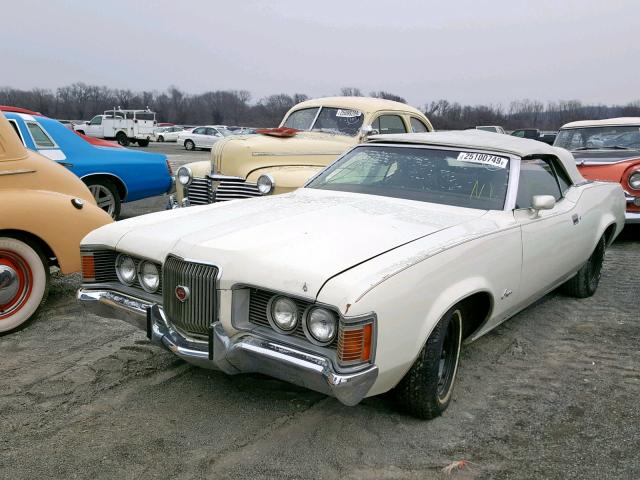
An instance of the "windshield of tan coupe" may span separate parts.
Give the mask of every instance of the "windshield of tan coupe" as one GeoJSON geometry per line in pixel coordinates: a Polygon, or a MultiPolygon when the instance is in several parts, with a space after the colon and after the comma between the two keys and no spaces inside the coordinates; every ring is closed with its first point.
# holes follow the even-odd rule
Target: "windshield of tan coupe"
{"type": "Polygon", "coordinates": [[[352,136],[356,135],[362,126],[364,119],[363,113],[357,110],[336,108],[332,107],[315,107],[297,110],[291,113],[284,122],[283,127],[292,128],[305,131],[315,131],[352,136]]]}
{"type": "Polygon", "coordinates": [[[369,145],[355,148],[325,170],[306,186],[309,188],[342,191],[407,199],[470,208],[503,210],[509,179],[509,157],[488,153],[406,147],[373,146],[369,145]]]}
{"type": "Polygon", "coordinates": [[[593,150],[640,150],[640,125],[634,126],[615,126],[576,128],[565,129],[560,131],[553,146],[561,147],[572,151],[593,150]]]}

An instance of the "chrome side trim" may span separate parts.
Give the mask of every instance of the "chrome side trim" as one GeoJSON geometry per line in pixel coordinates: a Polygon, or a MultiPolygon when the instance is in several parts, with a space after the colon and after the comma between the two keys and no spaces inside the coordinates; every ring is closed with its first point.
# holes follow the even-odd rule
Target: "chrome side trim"
{"type": "Polygon", "coordinates": [[[12,175],[30,173],[35,173],[36,171],[37,170],[23,169],[20,169],[16,170],[4,170],[0,171],[0,175],[12,175]]]}

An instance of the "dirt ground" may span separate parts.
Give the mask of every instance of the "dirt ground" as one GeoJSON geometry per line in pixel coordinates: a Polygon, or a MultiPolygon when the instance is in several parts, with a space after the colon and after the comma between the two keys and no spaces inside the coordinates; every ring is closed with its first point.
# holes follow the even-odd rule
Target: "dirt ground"
{"type": "MultiPolygon", "coordinates": [[[[79,276],[55,277],[46,309],[27,329],[0,338],[0,479],[64,478],[121,479],[171,478],[420,479],[440,478],[479,479],[635,479],[640,478],[640,316],[638,312],[640,228],[628,228],[608,252],[601,285],[595,297],[578,301],[554,292],[464,350],[452,404],[443,417],[427,423],[402,415],[386,397],[368,399],[356,407],[346,407],[331,398],[259,375],[230,376],[190,366],[148,342],[143,333],[121,321],[85,314],[74,298],[79,276]],[[447,475],[440,470],[457,459],[469,462],[463,470],[447,475]]],[[[165,199],[159,198],[124,207],[125,217],[161,208],[165,199]]]]}

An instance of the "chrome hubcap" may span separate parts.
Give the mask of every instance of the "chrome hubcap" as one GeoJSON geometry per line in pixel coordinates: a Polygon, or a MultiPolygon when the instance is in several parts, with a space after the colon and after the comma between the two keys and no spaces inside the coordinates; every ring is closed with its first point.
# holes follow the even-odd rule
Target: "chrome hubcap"
{"type": "Polygon", "coordinates": [[[111,216],[113,217],[115,210],[115,199],[113,195],[110,190],[102,185],[95,184],[97,185],[90,185],[89,189],[93,196],[96,201],[97,205],[111,216]]]}
{"type": "Polygon", "coordinates": [[[15,298],[18,293],[20,287],[20,283],[18,275],[14,269],[7,265],[0,265],[0,307],[6,305],[15,298]]]}

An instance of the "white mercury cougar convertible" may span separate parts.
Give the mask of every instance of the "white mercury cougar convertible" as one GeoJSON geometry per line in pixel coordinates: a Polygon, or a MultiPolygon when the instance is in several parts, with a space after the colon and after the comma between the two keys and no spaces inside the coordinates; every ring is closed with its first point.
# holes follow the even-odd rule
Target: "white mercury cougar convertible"
{"type": "Polygon", "coordinates": [[[83,285],[77,296],[91,311],[104,316],[125,318],[145,329],[150,340],[191,363],[233,374],[256,371],[330,395],[349,406],[367,397],[393,390],[402,408],[416,416],[429,419],[442,413],[450,403],[462,342],[475,340],[559,285],[576,297],[592,296],[598,285],[605,250],[624,226],[625,197],[619,184],[587,181],[580,176],[570,152],[536,141],[482,132],[464,132],[381,135],[348,151],[296,192],[157,213],[107,225],[92,232],[82,242],[83,285]]]}

